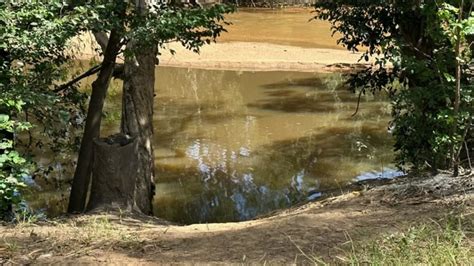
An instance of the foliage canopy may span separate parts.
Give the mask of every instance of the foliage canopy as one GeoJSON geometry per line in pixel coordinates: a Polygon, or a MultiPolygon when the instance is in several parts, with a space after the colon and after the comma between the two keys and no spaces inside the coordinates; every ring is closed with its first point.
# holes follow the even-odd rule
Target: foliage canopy
{"type": "Polygon", "coordinates": [[[369,61],[370,56],[375,58],[375,64],[370,68],[351,76],[349,83],[352,89],[360,92],[386,90],[393,96],[393,132],[396,141],[395,148],[399,165],[414,169],[429,168],[433,170],[452,166],[451,160],[458,160],[464,140],[472,131],[472,103],[474,87],[472,81],[474,19],[473,2],[456,0],[446,1],[409,1],[401,0],[389,1],[367,0],[360,1],[346,0],[321,1],[316,4],[317,13],[316,18],[330,21],[334,32],[343,33],[338,42],[354,52],[364,48],[361,60],[369,61]]]}
{"type": "MultiPolygon", "coordinates": [[[[163,4],[153,6],[149,12],[142,12],[133,1],[55,1],[20,1],[16,3],[0,2],[0,202],[0,215],[12,211],[12,206],[19,203],[21,199],[20,189],[25,186],[22,180],[40,169],[26,162],[33,162],[31,149],[43,151],[49,147],[55,153],[78,148],[80,141],[79,129],[83,126],[85,118],[85,105],[88,96],[77,89],[78,78],[71,82],[65,82],[72,76],[71,72],[74,56],[71,52],[71,39],[84,32],[103,32],[107,34],[114,30],[120,35],[122,49],[118,52],[130,57],[135,51],[126,44],[133,40],[138,40],[140,45],[134,45],[134,49],[147,49],[152,46],[164,46],[167,42],[178,41],[188,49],[198,52],[201,46],[213,42],[224,30],[226,23],[222,14],[234,11],[231,6],[217,5],[207,9],[193,8],[163,4]]],[[[94,69],[99,70],[100,66],[94,69]]]]}

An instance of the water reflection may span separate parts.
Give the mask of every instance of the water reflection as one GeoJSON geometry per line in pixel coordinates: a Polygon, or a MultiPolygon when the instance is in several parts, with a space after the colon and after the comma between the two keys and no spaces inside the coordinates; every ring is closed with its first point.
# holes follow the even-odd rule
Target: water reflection
{"type": "Polygon", "coordinates": [[[183,223],[234,221],[250,219],[273,210],[288,207],[300,202],[317,199],[322,196],[322,192],[343,186],[364,171],[380,170],[391,161],[391,144],[386,129],[389,110],[384,99],[363,98],[363,108],[357,118],[351,118],[357,102],[357,97],[340,86],[344,79],[338,74],[321,74],[278,72],[238,72],[161,68],[157,73],[161,80],[156,101],[159,111],[156,116],[156,137],[157,195],[155,199],[155,214],[161,217],[183,223]]]}
{"type": "Polygon", "coordinates": [[[377,179],[393,179],[397,177],[404,176],[406,173],[402,171],[393,169],[391,168],[385,168],[380,172],[375,171],[365,172],[355,178],[356,181],[379,180],[377,179]]]}

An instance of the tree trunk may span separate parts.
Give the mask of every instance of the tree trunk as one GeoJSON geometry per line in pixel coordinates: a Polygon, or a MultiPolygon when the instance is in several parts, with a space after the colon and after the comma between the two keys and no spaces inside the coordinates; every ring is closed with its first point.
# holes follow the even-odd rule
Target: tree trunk
{"type": "Polygon", "coordinates": [[[121,35],[115,30],[113,30],[105,52],[101,70],[98,75],[97,79],[92,83],[92,93],[89,105],[84,132],[79,153],[78,160],[71,190],[68,209],[68,213],[74,213],[83,212],[85,207],[92,169],[93,147],[93,140],[99,137],[100,133],[100,128],[103,108],[107,90],[113,74],[117,56],[121,48],[121,35]]]}
{"type": "MultiPolygon", "coordinates": [[[[458,129],[458,125],[457,125],[459,118],[459,113],[461,98],[461,63],[458,59],[460,55],[461,45],[461,31],[458,27],[456,30],[456,43],[455,47],[456,65],[455,75],[456,83],[455,91],[454,108],[454,116],[455,120],[453,126],[452,133],[452,137],[454,138],[458,129]]],[[[454,177],[459,175],[459,152],[462,146],[463,140],[459,143],[454,140],[453,144],[451,144],[451,150],[453,173],[454,177]]],[[[460,6],[459,10],[458,23],[462,23],[463,16],[464,0],[462,0],[460,6]]]]}
{"type": "Polygon", "coordinates": [[[137,49],[132,41],[128,48],[134,51],[134,56],[129,56],[125,60],[121,130],[123,134],[129,135],[137,139],[138,143],[138,170],[135,188],[135,208],[145,214],[152,214],[152,201],[154,194],[154,171],[153,136],[153,106],[154,94],[155,72],[155,65],[157,53],[157,48],[150,47],[137,49]]]}
{"type": "Polygon", "coordinates": [[[94,157],[91,189],[90,200],[89,199],[87,210],[91,210],[99,208],[103,210],[112,209],[120,209],[126,211],[132,211],[134,204],[135,181],[138,168],[138,156],[137,158],[138,141],[122,135],[116,135],[104,140],[95,140],[93,145],[94,149],[94,157]]]}

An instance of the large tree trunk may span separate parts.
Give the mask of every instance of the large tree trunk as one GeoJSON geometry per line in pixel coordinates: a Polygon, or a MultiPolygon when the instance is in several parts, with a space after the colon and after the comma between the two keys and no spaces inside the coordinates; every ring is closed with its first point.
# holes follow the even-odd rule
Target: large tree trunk
{"type": "Polygon", "coordinates": [[[94,158],[90,198],[88,204],[87,210],[102,209],[100,210],[118,209],[126,211],[132,211],[134,206],[134,197],[136,176],[138,169],[138,159],[137,155],[138,144],[137,140],[131,139],[126,136],[120,135],[115,135],[103,140],[94,140],[94,158]]]}
{"type": "Polygon", "coordinates": [[[154,170],[153,139],[153,106],[154,94],[155,72],[155,65],[157,53],[157,48],[150,47],[137,49],[132,42],[128,48],[134,51],[134,56],[129,56],[125,60],[123,96],[121,129],[122,133],[132,136],[138,140],[138,170],[135,188],[135,209],[140,211],[145,214],[152,214],[152,201],[154,194],[154,170]]]}
{"type": "Polygon", "coordinates": [[[98,75],[97,79],[92,83],[92,93],[89,105],[84,132],[82,140],[77,164],[70,195],[68,210],[69,213],[74,213],[83,212],[85,207],[92,169],[93,147],[93,140],[99,137],[102,114],[106,94],[113,74],[117,56],[121,48],[121,36],[117,31],[113,30],[105,52],[101,70],[98,75]]]}

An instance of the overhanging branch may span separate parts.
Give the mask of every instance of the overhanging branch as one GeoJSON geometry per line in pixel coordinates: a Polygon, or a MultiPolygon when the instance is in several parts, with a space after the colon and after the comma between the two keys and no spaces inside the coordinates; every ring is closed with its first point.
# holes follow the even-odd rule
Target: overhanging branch
{"type": "Polygon", "coordinates": [[[78,82],[85,78],[95,74],[99,72],[102,68],[102,65],[96,65],[88,70],[82,74],[78,76],[70,81],[62,85],[61,85],[53,91],[56,93],[60,92],[64,90],[78,82]]]}

